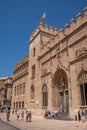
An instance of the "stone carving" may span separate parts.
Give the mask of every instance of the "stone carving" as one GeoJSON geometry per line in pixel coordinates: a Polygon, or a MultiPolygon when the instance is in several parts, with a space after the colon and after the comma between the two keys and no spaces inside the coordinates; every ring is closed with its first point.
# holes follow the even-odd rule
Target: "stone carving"
{"type": "Polygon", "coordinates": [[[64,66],[60,60],[58,60],[57,65],[57,69],[63,68],[64,70],[69,71],[70,69],[69,68],[69,64],[66,66],[64,66]]]}
{"type": "Polygon", "coordinates": [[[81,68],[82,69],[86,71],[87,71],[87,64],[86,63],[82,63],[81,68]]]}
{"type": "Polygon", "coordinates": [[[46,74],[47,72],[47,70],[45,69],[42,70],[42,75],[46,74]]]}
{"type": "Polygon", "coordinates": [[[77,58],[81,57],[86,54],[87,54],[87,48],[85,47],[80,48],[82,49],[76,50],[76,56],[77,58]]]}

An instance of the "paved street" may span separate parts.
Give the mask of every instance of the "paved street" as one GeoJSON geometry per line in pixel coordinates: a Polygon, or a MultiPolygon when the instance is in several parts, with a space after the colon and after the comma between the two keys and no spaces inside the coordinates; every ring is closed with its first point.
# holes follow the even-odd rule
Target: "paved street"
{"type": "MultiPolygon", "coordinates": [[[[11,115],[9,124],[11,124],[16,127],[21,129],[22,130],[87,130],[87,122],[85,123],[80,122],[80,123],[77,121],[65,121],[59,120],[49,119],[45,119],[42,117],[37,117],[33,116],[32,118],[32,122],[26,122],[24,118],[24,120],[19,119],[19,121],[17,121],[16,116],[17,115],[11,115]]],[[[1,114],[0,116],[3,121],[6,122],[7,122],[6,119],[6,118],[5,114],[1,114]]],[[[8,130],[6,129],[0,129],[1,130],[8,130]]],[[[14,128],[10,129],[13,130],[14,130],[14,128]]]]}
{"type": "Polygon", "coordinates": [[[0,120],[0,130],[21,130],[19,129],[18,129],[4,122],[0,120]]]}

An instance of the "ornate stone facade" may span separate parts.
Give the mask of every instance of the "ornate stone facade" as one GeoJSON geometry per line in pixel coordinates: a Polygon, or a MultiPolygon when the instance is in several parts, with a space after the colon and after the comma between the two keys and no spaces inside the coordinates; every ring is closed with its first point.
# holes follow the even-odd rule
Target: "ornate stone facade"
{"type": "MultiPolygon", "coordinates": [[[[13,78],[13,89],[12,104],[12,108],[15,109],[20,108],[27,109],[31,109],[34,114],[40,115],[44,113],[46,109],[50,109],[52,111],[53,109],[57,109],[61,111],[63,113],[67,112],[68,113],[70,118],[74,118],[75,115],[79,109],[87,109],[87,7],[86,7],[83,14],[80,13],[76,16],[76,20],[72,19],[69,25],[67,23],[64,27],[64,28],[59,30],[55,28],[44,25],[44,22],[37,27],[30,37],[30,47],[29,58],[28,56],[26,61],[26,57],[16,65],[13,78]],[[15,94],[18,87],[22,88],[18,86],[23,86],[22,82],[26,84],[25,91],[24,95],[22,94],[19,95],[15,94]],[[23,101],[24,103],[23,107],[19,106],[23,101]],[[26,67],[22,68],[25,63],[26,67]],[[26,62],[23,61],[25,60],[26,62]]],[[[19,88],[18,91],[19,93],[19,88]]]]}

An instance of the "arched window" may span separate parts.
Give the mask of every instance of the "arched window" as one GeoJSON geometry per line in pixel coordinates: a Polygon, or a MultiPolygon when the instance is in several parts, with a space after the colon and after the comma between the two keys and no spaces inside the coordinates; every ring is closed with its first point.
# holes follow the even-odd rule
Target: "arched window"
{"type": "Polygon", "coordinates": [[[24,102],[22,102],[22,108],[24,108],[24,102]]]}
{"type": "Polygon", "coordinates": [[[35,75],[35,63],[32,67],[32,76],[34,79],[35,75]]]}
{"type": "Polygon", "coordinates": [[[19,86],[17,86],[17,96],[19,93],[19,86]]]}
{"type": "Polygon", "coordinates": [[[22,84],[20,84],[20,96],[22,93],[22,84]]]}
{"type": "Polygon", "coordinates": [[[23,94],[25,94],[25,83],[23,83],[23,94]]]}
{"type": "Polygon", "coordinates": [[[80,73],[79,80],[80,86],[81,100],[81,105],[83,106],[87,105],[87,72],[84,71],[84,73],[83,71],[81,75],[80,73]]]}
{"type": "Polygon", "coordinates": [[[15,101],[13,104],[13,108],[15,108],[15,101]]]}
{"type": "Polygon", "coordinates": [[[21,108],[21,102],[19,102],[19,108],[21,108]]]}
{"type": "Polygon", "coordinates": [[[35,56],[35,48],[33,48],[33,56],[35,56]]]}
{"type": "Polygon", "coordinates": [[[18,108],[18,102],[16,102],[16,108],[18,108]]]}
{"type": "Polygon", "coordinates": [[[31,100],[34,99],[34,86],[32,84],[31,88],[30,92],[31,90],[31,100]]]}
{"type": "Polygon", "coordinates": [[[14,92],[14,96],[16,96],[16,87],[15,85],[14,92]]]}
{"type": "Polygon", "coordinates": [[[42,97],[43,103],[42,101],[43,107],[47,107],[48,105],[48,97],[47,86],[45,84],[42,89],[42,97]]]}

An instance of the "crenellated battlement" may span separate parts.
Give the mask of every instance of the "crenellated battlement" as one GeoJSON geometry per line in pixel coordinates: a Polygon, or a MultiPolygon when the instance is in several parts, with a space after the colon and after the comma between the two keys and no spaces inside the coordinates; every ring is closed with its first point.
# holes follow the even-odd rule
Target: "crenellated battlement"
{"type": "Polygon", "coordinates": [[[45,25],[41,27],[40,26],[41,31],[49,34],[54,36],[58,34],[58,29],[51,26],[45,25]]]}
{"type": "Polygon", "coordinates": [[[42,32],[55,36],[58,34],[58,29],[51,26],[46,25],[42,26],[38,25],[40,26],[36,27],[36,30],[35,28],[34,33],[33,31],[30,37],[30,43],[32,41],[34,37],[36,37],[39,32],[42,32]]]}
{"type": "Polygon", "coordinates": [[[60,29],[59,32],[59,36],[61,36],[69,32],[70,31],[74,31],[72,30],[78,27],[86,21],[87,21],[87,7],[85,7],[83,11],[84,12],[79,12],[76,16],[76,17],[71,19],[69,24],[67,24],[63,27],[65,28],[60,29]]]}
{"type": "Polygon", "coordinates": [[[67,24],[64,26],[65,27],[59,30],[58,29],[51,26],[45,25],[40,25],[37,27],[36,28],[32,33],[30,37],[30,44],[32,40],[37,36],[39,32],[43,32],[51,35],[55,37],[55,36],[62,37],[60,36],[64,36],[64,34],[66,34],[70,31],[74,31],[72,30],[78,27],[86,21],[87,21],[87,7],[85,7],[83,11],[84,12],[79,12],[76,16],[76,17],[71,19],[69,24],[67,24]]]}

